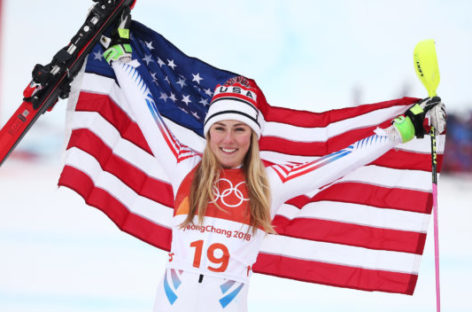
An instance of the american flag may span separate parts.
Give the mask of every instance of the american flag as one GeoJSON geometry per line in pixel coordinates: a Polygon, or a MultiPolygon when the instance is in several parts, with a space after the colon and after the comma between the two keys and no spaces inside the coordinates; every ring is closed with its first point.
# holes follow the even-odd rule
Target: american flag
{"type": "MultiPolygon", "coordinates": [[[[288,201],[280,208],[273,221],[278,234],[266,237],[254,268],[254,272],[305,281],[349,288],[411,294],[415,287],[432,207],[431,162],[429,139],[415,140],[390,151],[377,160],[350,173],[335,182],[288,201]]],[[[122,230],[166,251],[170,250],[173,209],[173,194],[168,178],[154,157],[123,98],[122,86],[118,86],[111,68],[102,57],[103,50],[98,44],[88,58],[84,71],[75,79],[70,97],[68,123],[71,133],[59,185],[71,188],[84,198],[87,204],[101,210],[122,230]]],[[[202,124],[215,86],[238,74],[218,69],[198,59],[185,55],[159,34],[134,21],[131,26],[133,55],[142,65],[137,68],[150,90],[169,129],[181,143],[199,152],[203,150],[202,124]]],[[[261,108],[266,122],[260,142],[262,159],[267,163],[291,166],[317,159],[343,148],[370,135],[377,126],[386,127],[394,117],[404,112],[417,98],[405,98],[320,113],[273,107],[264,102],[261,108]]],[[[440,165],[445,136],[438,136],[440,165]]]]}

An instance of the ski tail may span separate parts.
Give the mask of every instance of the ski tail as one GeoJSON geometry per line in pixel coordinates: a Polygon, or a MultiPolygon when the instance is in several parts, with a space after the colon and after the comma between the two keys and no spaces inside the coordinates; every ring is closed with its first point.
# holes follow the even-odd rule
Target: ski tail
{"type": "Polygon", "coordinates": [[[67,98],[70,90],[70,84],[80,70],[87,56],[93,47],[100,39],[105,30],[116,22],[123,13],[128,13],[134,6],[137,0],[93,0],[95,3],[82,26],[72,38],[68,45],[57,52],[50,63],[44,66],[37,63],[33,70],[33,80],[25,87],[23,102],[0,130],[0,166],[14,149],[38,118],[45,112],[53,107],[59,98],[67,98]]]}

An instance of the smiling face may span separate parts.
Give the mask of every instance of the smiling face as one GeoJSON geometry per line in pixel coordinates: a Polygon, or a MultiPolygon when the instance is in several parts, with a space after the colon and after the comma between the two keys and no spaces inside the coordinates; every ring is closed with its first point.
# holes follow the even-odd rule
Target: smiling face
{"type": "Polygon", "coordinates": [[[234,120],[222,120],[224,121],[219,121],[212,125],[209,131],[209,144],[211,150],[223,168],[234,168],[241,165],[250,147],[252,131],[250,127],[244,123],[234,120]]]}

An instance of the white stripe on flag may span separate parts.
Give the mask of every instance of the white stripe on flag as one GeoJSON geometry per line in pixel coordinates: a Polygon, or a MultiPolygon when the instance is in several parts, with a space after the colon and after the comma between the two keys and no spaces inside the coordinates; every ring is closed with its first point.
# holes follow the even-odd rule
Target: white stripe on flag
{"type": "Polygon", "coordinates": [[[109,147],[113,149],[113,153],[131,164],[155,179],[169,183],[169,181],[160,163],[153,156],[127,140],[122,138],[116,128],[112,125],[99,114],[95,112],[76,112],[74,117],[70,124],[73,129],[88,129],[96,135],[109,147]]]}
{"type": "Polygon", "coordinates": [[[395,188],[413,190],[428,192],[432,192],[431,178],[431,174],[432,173],[418,170],[406,170],[383,167],[374,165],[360,167],[341,178],[334,183],[353,182],[362,183],[384,187],[391,188],[395,188]]]}
{"type": "Polygon", "coordinates": [[[103,171],[95,158],[80,149],[72,148],[67,151],[65,164],[75,168],[81,171],[91,178],[95,186],[107,192],[125,206],[130,212],[143,217],[152,222],[167,228],[172,224],[173,212],[173,208],[171,208],[136,194],[132,189],[127,186],[116,177],[107,172],[103,171]]]}
{"type": "Polygon", "coordinates": [[[289,219],[304,218],[318,219],[346,223],[372,227],[379,228],[426,233],[428,228],[430,215],[421,213],[382,208],[365,205],[342,202],[328,201],[311,202],[300,209],[294,205],[285,204],[277,211],[277,215],[283,216],[289,219]]]}
{"type": "Polygon", "coordinates": [[[278,152],[270,151],[261,151],[261,158],[268,161],[276,163],[280,165],[284,165],[296,163],[302,163],[316,160],[322,157],[314,156],[306,156],[290,155],[278,152]]]}
{"type": "MultiPolygon", "coordinates": [[[[406,143],[400,144],[395,148],[406,151],[415,152],[423,154],[430,155],[431,153],[431,141],[429,135],[425,135],[423,139],[415,139],[411,141],[406,143]]],[[[444,135],[438,135],[436,138],[437,150],[439,155],[443,154],[442,150],[443,151],[445,146],[445,142],[446,136],[444,135]]]]}
{"type": "Polygon", "coordinates": [[[319,242],[277,235],[268,235],[264,240],[262,245],[261,252],[276,255],[280,255],[288,258],[292,258],[310,261],[315,261],[332,264],[376,270],[380,270],[403,273],[414,274],[418,273],[421,256],[415,254],[400,252],[377,250],[331,243],[319,242]]]}
{"type": "Polygon", "coordinates": [[[394,106],[380,109],[354,117],[331,123],[326,127],[314,127],[310,128],[306,127],[300,127],[283,123],[273,122],[266,122],[264,129],[263,135],[277,137],[296,142],[325,142],[330,138],[334,137],[353,130],[370,127],[390,119],[394,116],[401,114],[409,107],[407,106],[394,106]]]}

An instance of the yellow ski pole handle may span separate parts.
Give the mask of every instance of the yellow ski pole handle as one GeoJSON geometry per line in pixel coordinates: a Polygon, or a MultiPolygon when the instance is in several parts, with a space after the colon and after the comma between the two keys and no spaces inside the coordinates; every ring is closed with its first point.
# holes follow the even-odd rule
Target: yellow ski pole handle
{"type": "Polygon", "coordinates": [[[414,62],[416,74],[427,90],[429,97],[433,97],[436,96],[436,91],[440,81],[440,76],[438,63],[434,40],[428,39],[419,42],[416,46],[414,50],[414,62]]]}

